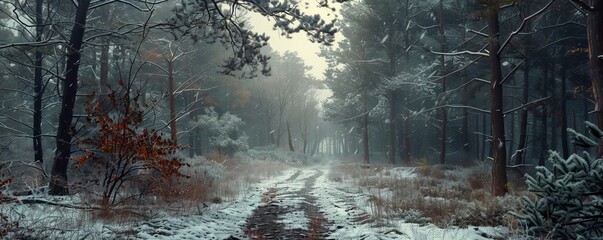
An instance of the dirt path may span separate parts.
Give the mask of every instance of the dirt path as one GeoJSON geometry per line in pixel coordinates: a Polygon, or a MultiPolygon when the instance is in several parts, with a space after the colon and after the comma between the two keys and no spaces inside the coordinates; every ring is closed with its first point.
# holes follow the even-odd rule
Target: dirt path
{"type": "Polygon", "coordinates": [[[504,229],[470,227],[466,229],[456,228],[440,229],[433,225],[422,225],[414,223],[407,223],[400,219],[388,219],[384,221],[376,221],[379,209],[370,203],[371,196],[360,191],[354,184],[338,178],[330,178],[338,174],[330,174],[327,168],[312,167],[288,170],[283,175],[260,182],[249,187],[241,197],[228,202],[216,205],[202,213],[177,216],[161,216],[141,223],[127,230],[106,228],[104,235],[98,238],[110,239],[184,239],[231,240],[254,239],[350,239],[369,240],[378,239],[383,240],[428,239],[446,240],[455,239],[489,239],[493,236],[501,235],[504,229]],[[485,231],[490,235],[484,235],[485,231]]]}
{"type": "Polygon", "coordinates": [[[328,238],[330,225],[317,203],[317,197],[312,194],[317,179],[324,174],[321,170],[299,170],[284,182],[287,184],[271,188],[263,194],[262,203],[246,221],[245,232],[247,236],[252,239],[324,239],[328,238]]]}
{"type": "Polygon", "coordinates": [[[329,171],[324,168],[299,168],[280,177],[266,181],[250,188],[244,197],[224,204],[201,214],[196,214],[185,216],[163,217],[153,219],[142,223],[132,229],[130,234],[115,233],[126,239],[197,239],[220,240],[263,239],[302,239],[306,240],[319,239],[402,239],[399,234],[389,238],[381,231],[372,227],[374,221],[368,212],[357,204],[362,203],[368,198],[342,182],[333,182],[327,176],[329,171]]]}

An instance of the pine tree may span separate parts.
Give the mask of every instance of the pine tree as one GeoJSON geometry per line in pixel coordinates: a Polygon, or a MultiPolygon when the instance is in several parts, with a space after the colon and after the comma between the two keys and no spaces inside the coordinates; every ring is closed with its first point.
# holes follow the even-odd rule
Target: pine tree
{"type": "MultiPolygon", "coordinates": [[[[524,207],[519,213],[513,213],[526,228],[529,234],[542,237],[546,236],[555,239],[603,239],[603,158],[594,159],[585,151],[584,157],[574,154],[564,160],[557,152],[551,151],[548,159],[553,166],[550,170],[543,166],[536,167],[537,172],[534,177],[526,175],[526,181],[529,190],[538,197],[534,200],[524,197],[524,207]]],[[[597,147],[598,142],[571,129],[567,130],[573,143],[577,146],[588,148],[597,147]]],[[[586,122],[587,127],[597,139],[603,139],[603,131],[590,122],[586,122]]]]}

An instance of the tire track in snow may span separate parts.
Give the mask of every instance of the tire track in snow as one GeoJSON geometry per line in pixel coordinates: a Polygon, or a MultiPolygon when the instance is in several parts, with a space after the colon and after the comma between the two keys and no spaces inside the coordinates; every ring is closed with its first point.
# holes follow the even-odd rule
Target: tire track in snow
{"type": "Polygon", "coordinates": [[[324,239],[328,237],[329,228],[329,224],[323,213],[317,205],[317,197],[312,194],[317,179],[324,174],[319,170],[313,170],[306,169],[300,170],[294,174],[279,187],[272,188],[263,194],[263,202],[259,207],[255,209],[251,217],[247,219],[247,223],[245,231],[248,238],[255,239],[324,239]]]}

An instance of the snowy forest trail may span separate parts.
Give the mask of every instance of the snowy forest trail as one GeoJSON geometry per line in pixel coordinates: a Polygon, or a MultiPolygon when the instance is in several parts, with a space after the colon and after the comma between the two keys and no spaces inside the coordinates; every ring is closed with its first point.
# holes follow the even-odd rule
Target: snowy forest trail
{"type": "MultiPolygon", "coordinates": [[[[275,183],[262,194],[261,202],[246,221],[244,231],[244,238],[257,239],[331,239],[335,240],[340,239],[384,240],[397,239],[440,239],[444,240],[461,239],[499,239],[495,229],[488,227],[454,228],[439,228],[431,224],[421,224],[406,222],[400,219],[382,219],[383,210],[376,206],[372,195],[361,191],[355,183],[349,179],[343,180],[331,165],[321,167],[308,167],[300,168],[291,173],[288,178],[275,183]]],[[[413,168],[400,167],[389,173],[389,177],[400,178],[416,178],[413,168]]],[[[383,191],[378,195],[383,197],[387,195],[387,191],[383,191]]],[[[357,166],[362,168],[366,166],[357,166]]]]}
{"type": "Polygon", "coordinates": [[[290,239],[294,240],[301,239],[410,239],[404,233],[375,227],[375,222],[372,216],[359,206],[357,200],[367,197],[352,189],[348,185],[333,181],[328,178],[329,168],[301,168],[296,171],[285,180],[277,183],[262,194],[261,203],[247,220],[245,227],[245,236],[251,239],[290,239]]]}
{"type": "Polygon", "coordinates": [[[273,239],[398,239],[402,237],[393,231],[395,237],[383,238],[384,234],[370,226],[372,222],[370,215],[356,205],[360,193],[350,189],[346,190],[345,184],[334,182],[327,178],[329,167],[302,167],[287,171],[282,176],[266,180],[252,187],[239,199],[211,209],[200,215],[194,215],[154,219],[140,225],[131,230],[128,239],[273,239]],[[377,238],[371,237],[376,234],[381,236],[377,238]]]}
{"type": "Polygon", "coordinates": [[[245,231],[246,235],[252,239],[323,239],[327,237],[329,223],[327,221],[323,213],[316,204],[317,197],[310,193],[314,188],[317,178],[325,173],[320,170],[315,170],[311,176],[307,176],[309,172],[299,170],[284,181],[288,184],[283,186],[271,188],[262,195],[262,203],[259,207],[255,209],[252,216],[248,218],[245,231]],[[304,186],[300,189],[296,189],[296,186],[304,186]]]}
{"type": "MultiPolygon", "coordinates": [[[[215,240],[262,239],[384,239],[491,239],[490,235],[485,235],[482,231],[493,231],[490,227],[454,228],[439,228],[431,224],[408,223],[400,220],[377,220],[378,210],[370,202],[371,196],[360,191],[356,184],[340,179],[330,166],[316,166],[295,168],[285,171],[283,175],[267,179],[259,183],[250,185],[237,199],[212,206],[200,214],[157,218],[141,224],[129,231],[125,239],[211,239],[215,240]]],[[[402,175],[408,175],[409,170],[401,168],[402,175]]]]}

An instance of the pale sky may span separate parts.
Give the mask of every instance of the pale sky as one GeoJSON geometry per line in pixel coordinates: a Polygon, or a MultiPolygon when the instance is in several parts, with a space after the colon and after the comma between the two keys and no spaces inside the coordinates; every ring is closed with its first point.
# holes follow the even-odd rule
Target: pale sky
{"type": "MultiPolygon", "coordinates": [[[[291,39],[284,36],[282,36],[278,30],[273,30],[274,21],[269,20],[259,14],[251,13],[253,14],[249,14],[251,24],[254,30],[260,33],[266,33],[266,35],[270,36],[269,45],[276,51],[280,53],[287,51],[292,51],[297,52],[300,57],[305,60],[306,65],[313,67],[309,73],[310,74],[318,79],[322,79],[324,78],[323,74],[327,66],[325,59],[318,56],[320,49],[320,44],[310,42],[305,33],[294,34],[291,39]]],[[[319,13],[324,16],[325,21],[330,22],[333,16],[333,12],[324,9],[310,8],[307,12],[313,14],[319,13]],[[330,13],[330,16],[327,16],[326,13],[330,13]]],[[[342,37],[338,34],[335,41],[337,41],[342,37]]]]}

